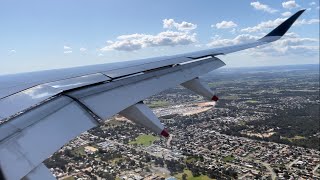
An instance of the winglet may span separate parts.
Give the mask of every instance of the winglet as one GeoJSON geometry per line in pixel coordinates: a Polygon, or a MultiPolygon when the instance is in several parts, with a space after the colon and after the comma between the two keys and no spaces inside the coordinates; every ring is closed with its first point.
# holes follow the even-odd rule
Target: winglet
{"type": "Polygon", "coordinates": [[[265,36],[263,37],[278,36],[283,36],[293,24],[297,19],[305,10],[304,8],[303,10],[301,10],[297,12],[281,24],[265,36]]]}

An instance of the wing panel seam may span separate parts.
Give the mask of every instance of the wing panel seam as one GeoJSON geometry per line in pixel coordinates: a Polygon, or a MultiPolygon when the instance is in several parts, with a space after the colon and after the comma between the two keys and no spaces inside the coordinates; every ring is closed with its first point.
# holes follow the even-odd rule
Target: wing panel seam
{"type": "Polygon", "coordinates": [[[71,99],[79,105],[80,105],[80,107],[90,114],[92,118],[93,118],[97,125],[100,125],[103,120],[103,118],[102,118],[94,112],[88,107],[78,99],[77,98],[72,96],[68,94],[63,94],[63,96],[65,96],[71,99]]]}

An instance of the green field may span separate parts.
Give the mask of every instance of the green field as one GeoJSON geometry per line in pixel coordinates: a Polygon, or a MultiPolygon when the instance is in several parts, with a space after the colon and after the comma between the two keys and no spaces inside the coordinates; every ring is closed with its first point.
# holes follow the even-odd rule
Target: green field
{"type": "Polygon", "coordinates": [[[191,163],[197,160],[196,158],[192,157],[190,159],[189,157],[186,161],[187,163],[191,163]]]}
{"type": "Polygon", "coordinates": [[[75,180],[75,178],[71,176],[67,177],[62,179],[63,180],[75,180]]]}
{"type": "Polygon", "coordinates": [[[290,141],[291,142],[298,140],[307,139],[303,136],[295,135],[297,136],[295,136],[291,138],[285,137],[281,137],[282,139],[286,139],[290,141]]]}
{"type": "Polygon", "coordinates": [[[160,139],[157,137],[152,135],[148,135],[144,134],[145,135],[140,135],[135,139],[137,140],[129,142],[129,144],[134,144],[146,146],[150,146],[155,140],[160,139]]]}
{"type": "Polygon", "coordinates": [[[123,160],[123,158],[116,158],[112,160],[112,165],[114,165],[121,160],[123,160]]]}
{"type": "Polygon", "coordinates": [[[241,121],[238,123],[241,127],[242,126],[246,125],[246,122],[245,121],[241,121]]]}
{"type": "Polygon", "coordinates": [[[72,150],[71,153],[75,156],[85,156],[86,154],[84,150],[84,146],[79,146],[81,147],[78,147],[72,150]]]}
{"type": "Polygon", "coordinates": [[[159,100],[160,101],[154,101],[150,102],[151,103],[147,105],[151,108],[156,108],[165,107],[169,106],[169,103],[168,102],[159,100]]]}
{"type": "MultiPolygon", "coordinates": [[[[186,160],[187,163],[192,163],[196,161],[201,161],[201,158],[196,156],[188,156],[186,160]]],[[[203,159],[203,158],[202,157],[202,159],[203,159]]]]}
{"type": "Polygon", "coordinates": [[[192,172],[190,170],[186,170],[186,168],[183,173],[176,174],[174,177],[175,177],[179,180],[182,180],[182,176],[183,174],[187,174],[187,179],[190,180],[211,180],[208,176],[204,175],[201,175],[197,177],[193,177],[192,172]]]}
{"type": "Polygon", "coordinates": [[[257,103],[261,103],[259,101],[255,100],[248,100],[245,102],[255,104],[257,103]]]}
{"type": "Polygon", "coordinates": [[[228,162],[230,162],[234,160],[235,159],[233,155],[230,155],[225,157],[224,156],[223,161],[228,162]]]}

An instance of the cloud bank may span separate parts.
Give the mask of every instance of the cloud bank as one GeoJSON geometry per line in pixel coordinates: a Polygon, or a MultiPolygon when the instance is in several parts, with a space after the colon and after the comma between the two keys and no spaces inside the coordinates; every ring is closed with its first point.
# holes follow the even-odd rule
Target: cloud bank
{"type": "Polygon", "coordinates": [[[102,51],[118,50],[119,51],[133,51],[148,47],[172,46],[184,45],[188,45],[197,42],[196,37],[196,33],[189,32],[197,28],[197,25],[189,22],[184,21],[180,23],[176,23],[174,19],[163,19],[163,28],[168,30],[159,33],[155,35],[149,34],[137,34],[139,33],[118,36],[115,41],[108,40],[106,46],[100,49],[102,51]],[[172,29],[176,30],[178,31],[173,31],[172,29]]]}

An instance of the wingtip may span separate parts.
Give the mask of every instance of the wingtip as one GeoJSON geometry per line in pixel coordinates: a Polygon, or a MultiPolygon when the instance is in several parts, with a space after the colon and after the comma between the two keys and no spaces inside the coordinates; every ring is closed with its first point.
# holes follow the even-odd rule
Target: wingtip
{"type": "Polygon", "coordinates": [[[302,9],[298,11],[286,20],[273,30],[264,37],[277,36],[283,36],[289,29],[293,24],[306,9],[302,9]]]}
{"type": "Polygon", "coordinates": [[[299,11],[303,12],[307,9],[302,9],[297,12],[301,12],[299,11]]]}
{"type": "Polygon", "coordinates": [[[298,18],[305,10],[306,12],[306,9],[302,9],[298,11],[294,14],[298,14],[298,18]]]}

